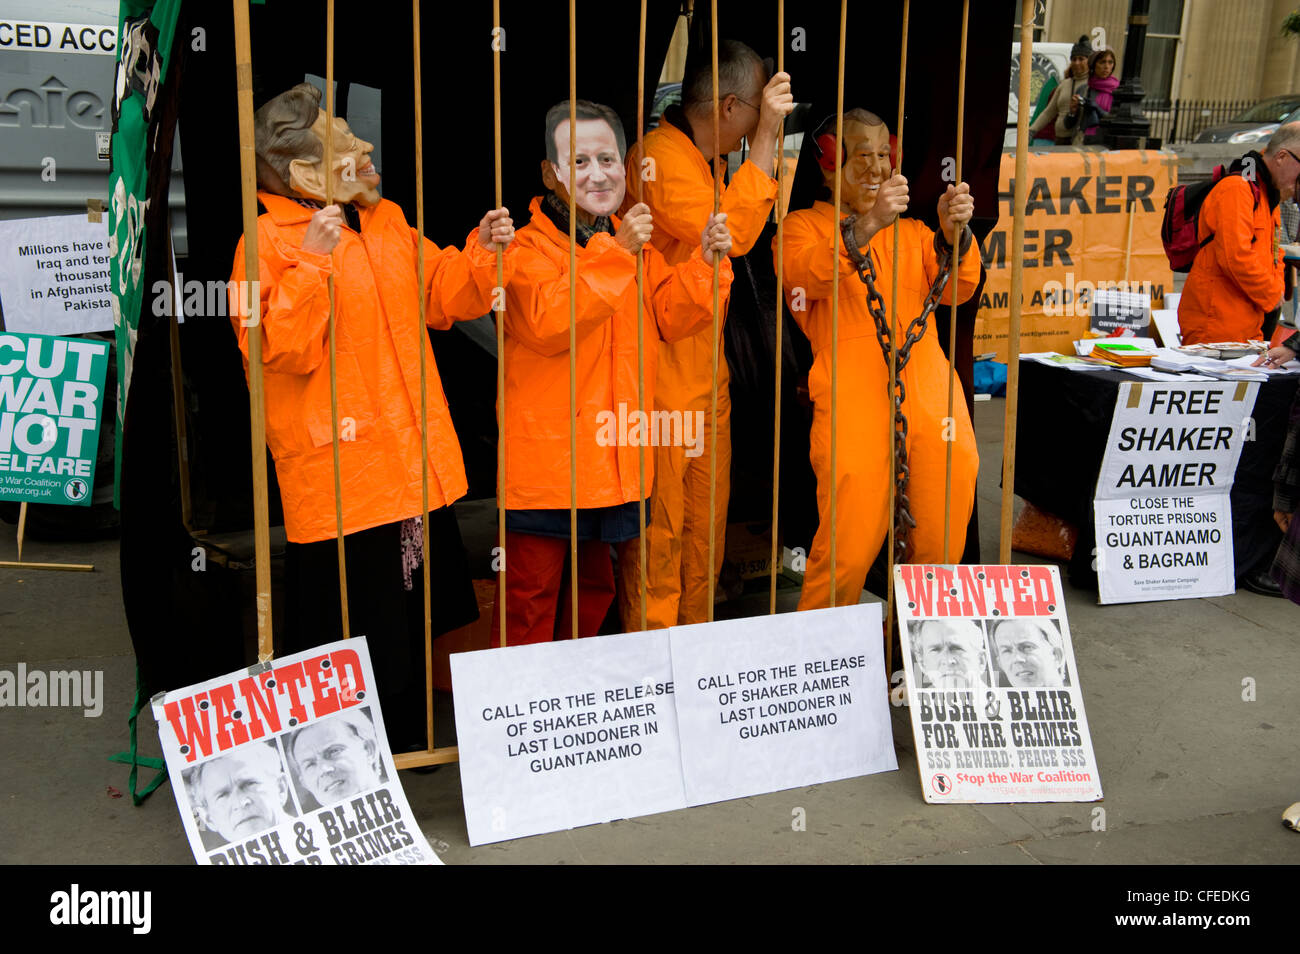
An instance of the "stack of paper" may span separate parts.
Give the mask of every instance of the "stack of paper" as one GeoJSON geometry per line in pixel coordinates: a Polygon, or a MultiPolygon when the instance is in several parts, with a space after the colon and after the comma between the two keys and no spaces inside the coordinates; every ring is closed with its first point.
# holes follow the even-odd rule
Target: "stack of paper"
{"type": "Polygon", "coordinates": [[[1263,366],[1255,367],[1254,362],[1258,360],[1259,355],[1249,355],[1242,357],[1223,361],[1224,366],[1236,368],[1246,368],[1256,372],[1261,372],[1267,376],[1280,375],[1291,375],[1300,374],[1300,361],[1294,360],[1280,367],[1263,366]]]}
{"type": "Polygon", "coordinates": [[[1203,381],[1214,380],[1210,375],[1188,371],[1184,372],[1172,372],[1155,369],[1153,360],[1152,367],[1133,367],[1123,368],[1126,372],[1146,379],[1164,381],[1203,381]]]}
{"type": "Polygon", "coordinates": [[[1197,371],[1220,380],[1267,381],[1269,376],[1262,368],[1231,366],[1225,362],[1220,362],[1217,366],[1208,364],[1198,365],[1197,371]]]}
{"type": "Polygon", "coordinates": [[[1192,370],[1198,363],[1202,363],[1205,359],[1192,356],[1171,348],[1159,348],[1152,356],[1151,367],[1159,370],[1172,372],[1192,370]]]}
{"type": "Polygon", "coordinates": [[[1183,353],[1197,357],[1221,360],[1228,360],[1248,356],[1254,358],[1268,350],[1267,343],[1262,341],[1252,341],[1248,342],[1222,342],[1202,343],[1180,346],[1177,350],[1183,353]]]}
{"type": "Polygon", "coordinates": [[[1076,354],[1080,356],[1085,356],[1091,354],[1094,347],[1104,342],[1120,343],[1138,348],[1147,351],[1157,351],[1158,347],[1155,339],[1148,337],[1124,336],[1122,337],[1108,337],[1077,340],[1073,342],[1076,354]]]}
{"type": "Polygon", "coordinates": [[[1127,341],[1119,340],[1113,341],[1102,339],[1094,342],[1093,355],[1103,355],[1107,358],[1126,368],[1150,366],[1154,349],[1141,347],[1127,341]]]}
{"type": "Polygon", "coordinates": [[[1073,371],[1110,370],[1118,370],[1120,365],[1102,358],[1070,356],[1052,352],[1040,353],[1022,354],[1021,359],[1026,360],[1031,360],[1044,364],[1062,367],[1073,371]]]}

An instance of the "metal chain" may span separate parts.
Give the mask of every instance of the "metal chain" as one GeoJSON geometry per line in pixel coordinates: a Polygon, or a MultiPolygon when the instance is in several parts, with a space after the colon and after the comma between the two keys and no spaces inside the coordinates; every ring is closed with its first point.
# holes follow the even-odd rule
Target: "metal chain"
{"type": "MultiPolygon", "coordinates": [[[[938,256],[939,272],[926,297],[922,312],[908,324],[904,340],[897,352],[894,398],[894,426],[895,458],[897,462],[895,504],[895,563],[904,563],[910,547],[910,531],[916,527],[916,521],[911,512],[908,491],[910,475],[907,452],[908,421],[903,409],[906,393],[902,372],[909,359],[912,346],[924,336],[929,316],[939,304],[951,271],[951,249],[936,236],[935,248],[938,256]]],[[[884,300],[875,285],[877,273],[871,254],[864,255],[859,251],[854,235],[855,215],[842,220],[841,230],[847,252],[856,267],[859,278],[867,287],[869,310],[876,324],[877,336],[886,365],[890,363],[892,334],[884,300]]]]}

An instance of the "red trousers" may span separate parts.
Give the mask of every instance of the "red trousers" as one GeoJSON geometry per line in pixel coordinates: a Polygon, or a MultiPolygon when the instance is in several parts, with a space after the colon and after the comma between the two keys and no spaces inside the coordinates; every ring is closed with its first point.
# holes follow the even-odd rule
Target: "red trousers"
{"type": "MultiPolygon", "coordinates": [[[[560,592],[570,541],[566,539],[506,531],[506,590],[507,646],[534,643],[569,637],[572,631],[571,598],[568,588],[560,592]],[[557,607],[561,618],[557,631],[557,607]]],[[[579,540],[578,545],[578,632],[581,637],[595,636],[611,605],[615,591],[610,544],[596,540],[579,540]]],[[[492,646],[500,646],[500,613],[493,613],[492,646]]],[[[497,600],[501,599],[498,584],[497,600]]]]}

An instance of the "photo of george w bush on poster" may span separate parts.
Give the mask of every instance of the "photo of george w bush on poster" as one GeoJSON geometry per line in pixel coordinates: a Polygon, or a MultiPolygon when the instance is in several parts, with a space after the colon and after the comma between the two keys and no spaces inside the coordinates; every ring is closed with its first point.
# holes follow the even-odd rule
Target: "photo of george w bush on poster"
{"type": "Polygon", "coordinates": [[[224,865],[247,864],[441,864],[416,823],[398,780],[388,743],[364,636],[329,644],[153,698],[153,705],[169,775],[190,844],[198,864],[224,865]]]}
{"type": "Polygon", "coordinates": [[[930,803],[971,802],[1094,801],[1103,796],[1091,740],[1056,566],[897,565],[894,582],[906,685],[923,794],[930,803]]]}

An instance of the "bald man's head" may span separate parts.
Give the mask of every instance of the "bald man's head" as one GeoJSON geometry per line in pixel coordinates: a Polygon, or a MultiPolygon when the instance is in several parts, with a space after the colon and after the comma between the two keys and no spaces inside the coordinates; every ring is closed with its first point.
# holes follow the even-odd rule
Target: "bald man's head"
{"type": "Polygon", "coordinates": [[[1294,199],[1297,189],[1297,179],[1300,179],[1300,121],[1281,125],[1272,135],[1262,154],[1274,184],[1278,190],[1283,201],[1294,199]]]}

